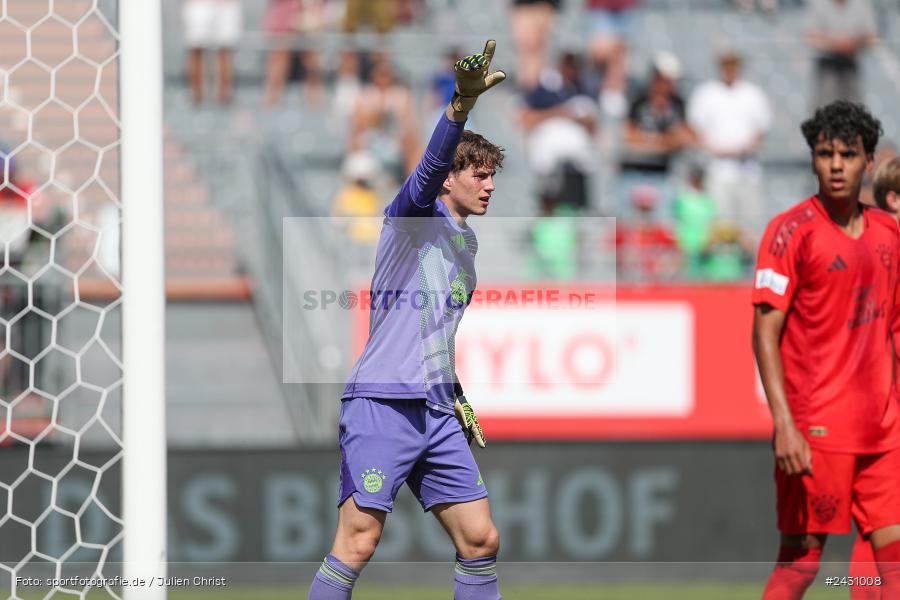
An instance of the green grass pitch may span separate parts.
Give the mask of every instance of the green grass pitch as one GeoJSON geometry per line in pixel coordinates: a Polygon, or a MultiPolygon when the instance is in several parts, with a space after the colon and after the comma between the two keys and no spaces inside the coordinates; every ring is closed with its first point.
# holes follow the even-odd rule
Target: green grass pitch
{"type": "MultiPolygon", "coordinates": [[[[702,600],[759,600],[763,586],[756,584],[695,583],[678,583],[668,584],[629,584],[549,586],[533,585],[500,585],[504,600],[620,600],[702,600]]],[[[295,600],[306,597],[306,588],[291,587],[265,588],[234,588],[227,589],[175,589],[169,591],[169,600],[295,600]]],[[[353,593],[353,600],[452,600],[452,585],[419,587],[397,585],[393,586],[370,584],[360,581],[353,593]]],[[[827,587],[819,580],[806,593],[806,600],[845,600],[851,595],[847,588],[827,587]]],[[[86,596],[88,600],[111,597],[106,593],[99,590],[86,596]]],[[[27,594],[19,596],[24,600],[38,600],[46,595],[27,594]]],[[[52,598],[76,598],[68,595],[56,595],[52,598]]]]}
{"type": "MultiPolygon", "coordinates": [[[[738,600],[759,600],[763,588],[756,584],[695,584],[675,583],[670,585],[659,584],[653,585],[627,584],[564,586],[518,586],[514,585],[500,586],[504,600],[738,600]]],[[[298,589],[282,588],[258,589],[235,589],[229,590],[178,590],[170,592],[169,600],[295,600],[305,596],[305,589],[298,595],[298,589]]],[[[450,584],[442,587],[418,587],[371,585],[360,582],[354,589],[353,600],[452,600],[452,589],[450,584]]],[[[806,600],[845,600],[850,596],[847,588],[826,588],[818,581],[807,593],[806,600]]]]}
{"type": "MultiPolygon", "coordinates": [[[[763,587],[757,584],[693,583],[678,583],[667,584],[611,584],[555,586],[543,585],[518,586],[514,585],[502,585],[500,590],[505,600],[759,600],[763,587]]],[[[221,589],[170,589],[168,595],[169,600],[297,600],[306,596],[306,587],[234,588],[221,589]]],[[[440,587],[394,586],[361,583],[356,586],[353,596],[354,600],[452,600],[452,584],[440,587]]],[[[807,592],[804,600],[846,600],[849,596],[848,588],[826,587],[818,580],[807,592]]],[[[110,595],[102,590],[94,590],[86,596],[86,600],[109,599],[110,595]]],[[[19,598],[26,600],[36,600],[46,597],[46,593],[20,593],[19,598]]],[[[56,594],[53,598],[76,598],[76,596],[56,594]]]]}

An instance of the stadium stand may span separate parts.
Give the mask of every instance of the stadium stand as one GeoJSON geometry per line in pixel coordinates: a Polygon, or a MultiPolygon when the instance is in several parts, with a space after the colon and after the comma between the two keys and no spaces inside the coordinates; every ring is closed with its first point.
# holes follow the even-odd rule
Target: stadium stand
{"type": "MultiPolygon", "coordinates": [[[[285,350],[282,335],[284,302],[298,302],[295,292],[280,287],[282,259],[286,246],[279,229],[283,217],[327,217],[340,186],[349,124],[331,113],[328,105],[306,106],[293,82],[278,107],[264,110],[262,97],[265,59],[271,42],[262,25],[266,4],[263,0],[244,1],[244,34],[235,51],[236,87],[233,105],[193,107],[186,84],[178,2],[164,1],[167,146],[167,173],[190,184],[169,183],[169,223],[208,223],[205,233],[168,237],[169,265],[196,266],[208,278],[210,266],[235,283],[245,271],[254,284],[254,307],[279,375],[285,350]],[[228,220],[236,226],[234,236],[227,232],[228,220]]],[[[766,90],[775,109],[775,120],[760,154],[765,171],[763,220],[812,192],[805,147],[797,126],[811,109],[811,54],[802,36],[804,17],[802,4],[788,3],[775,14],[747,14],[730,3],[711,0],[646,0],[641,6],[629,62],[632,79],[642,79],[654,53],[672,51],[682,62],[681,91],[686,97],[698,83],[715,75],[715,52],[733,48],[746,55],[745,76],[766,90]]],[[[428,0],[421,22],[396,27],[383,44],[417,99],[420,132],[429,132],[434,113],[425,107],[430,77],[448,48],[476,46],[487,36],[498,38],[497,65],[514,64],[504,2],[428,0]],[[456,34],[460,19],[468,19],[465,37],[456,34]]],[[[525,161],[522,136],[512,118],[519,104],[514,85],[505,85],[488,98],[469,125],[509,150],[490,216],[515,217],[502,232],[485,239],[491,250],[479,254],[479,275],[485,278],[526,270],[526,237],[538,214],[534,180],[525,161]]],[[[896,42],[885,34],[883,45],[864,56],[864,79],[868,102],[883,120],[888,139],[897,139],[900,120],[900,71],[896,42]]],[[[366,265],[351,262],[336,231],[327,235],[322,220],[298,219],[294,235],[316,241],[317,261],[296,261],[296,281],[329,281],[323,274],[336,274],[335,289],[346,289],[366,272],[366,265]]],[[[306,323],[303,338],[314,347],[327,350],[300,355],[301,369],[333,374],[336,361],[344,360],[350,349],[334,343],[340,323],[306,323]]],[[[593,215],[604,216],[615,187],[618,125],[607,120],[598,148],[600,181],[593,189],[593,215]]],[[[326,67],[334,64],[339,51],[350,43],[366,51],[380,47],[376,34],[363,32],[352,37],[333,31],[305,34],[294,41],[296,48],[316,47],[326,67]]],[[[283,386],[296,427],[315,437],[315,430],[296,416],[316,406],[322,419],[334,418],[316,399],[333,395],[334,386],[283,386]]],[[[591,265],[593,277],[609,280],[615,277],[615,259],[601,254],[611,250],[613,222],[592,221],[582,232],[586,247],[600,249],[591,265]]],[[[556,29],[554,50],[580,50],[585,46],[580,2],[565,2],[556,29]]],[[[878,4],[885,32],[900,25],[900,14],[888,2],[878,4]]],[[[622,280],[640,281],[640,273],[618,273],[622,280]]],[[[765,223],[743,224],[756,235],[765,223]]]]}
{"type": "MultiPolygon", "coordinates": [[[[184,76],[184,57],[177,1],[165,1],[166,134],[167,288],[171,300],[233,300],[244,321],[253,313],[266,333],[281,332],[283,290],[272,288],[285,246],[273,247],[273,230],[284,216],[327,217],[339,186],[349,127],[324,106],[300,112],[297,88],[292,85],[279,108],[263,111],[261,99],[265,57],[269,42],[261,26],[266,4],[261,0],[244,2],[245,34],[235,51],[236,93],[233,106],[193,108],[184,76]],[[270,176],[274,164],[283,176],[270,176]]],[[[656,0],[643,2],[630,58],[632,77],[641,78],[656,51],[674,52],[683,63],[682,93],[714,74],[714,54],[721,48],[737,48],[747,55],[746,76],[767,90],[776,109],[775,122],[761,153],[766,172],[764,215],[771,215],[810,192],[805,149],[796,125],[810,111],[811,55],[801,35],[804,11],[796,5],[785,6],[774,16],[747,14],[725,3],[702,0],[678,2],[656,0]],[[711,33],[703,36],[691,35],[697,29],[711,33]]],[[[78,55],[56,71],[54,98],[33,116],[33,141],[15,155],[25,177],[39,184],[40,203],[62,216],[61,228],[71,219],[74,192],[79,192],[79,219],[103,227],[116,227],[102,216],[111,196],[104,187],[115,189],[117,152],[103,136],[116,117],[115,65],[103,62],[115,44],[103,22],[94,15],[77,28],[78,55]],[[43,186],[52,172],[58,183],[43,186]],[[70,143],[76,126],[79,140],[70,143]]],[[[538,214],[533,181],[525,160],[522,137],[511,117],[518,105],[514,87],[509,84],[487,99],[469,125],[509,150],[491,216],[519,218],[486,241],[491,250],[482,253],[479,268],[484,277],[525,267],[523,240],[538,214]]],[[[513,63],[504,3],[491,3],[471,25],[470,34],[461,40],[447,24],[463,17],[474,0],[428,1],[421,22],[396,28],[386,42],[389,55],[413,90],[419,107],[424,107],[429,78],[448,48],[473,45],[489,34],[499,40],[498,64],[513,63]]],[[[884,35],[882,45],[864,56],[864,79],[868,102],[883,120],[888,139],[897,139],[900,120],[900,63],[892,36],[884,35]]],[[[39,63],[41,57],[50,62],[72,54],[72,39],[59,35],[51,19],[33,30],[33,40],[42,54],[9,76],[10,95],[26,108],[35,108],[50,97],[51,73],[39,63]]],[[[608,121],[598,153],[602,178],[593,191],[595,215],[602,215],[614,186],[617,134],[608,121]]],[[[330,251],[319,253],[321,271],[346,275],[335,287],[358,281],[366,265],[348,263],[339,240],[310,229],[330,251]]],[[[557,25],[555,49],[580,49],[584,43],[579,3],[566,3],[557,25]]],[[[62,244],[75,270],[96,250],[96,237],[76,224],[64,233],[62,244]]],[[[115,260],[106,274],[98,270],[81,277],[81,294],[107,299],[115,288],[115,260]]],[[[304,36],[297,44],[320,48],[327,66],[350,39],[341,33],[324,32],[304,36]]],[[[5,144],[22,145],[29,115],[7,105],[0,112],[5,144]]],[[[346,349],[333,349],[334,325],[309,330],[318,348],[332,348],[315,360],[318,367],[332,365],[346,349]]],[[[588,247],[610,248],[611,223],[584,230],[588,247]]],[[[11,60],[23,50],[19,33],[0,36],[0,51],[11,60]]],[[[900,14],[887,1],[878,5],[886,33],[900,27],[900,14]]],[[[321,391],[288,385],[297,397],[286,402],[298,423],[296,407],[321,391]]],[[[613,258],[593,262],[594,275],[607,280],[615,276],[613,258]]],[[[36,22],[41,18],[41,3],[19,3],[22,20],[36,22]]],[[[280,335],[265,335],[276,367],[283,355],[280,335]]],[[[376,48],[376,35],[361,33],[353,41],[362,49],[376,48]]],[[[247,355],[251,365],[266,359],[261,335],[255,351],[247,355]]],[[[419,109],[420,131],[429,131],[433,110],[419,109]]],[[[272,405],[273,414],[281,415],[285,407],[272,405]]],[[[91,4],[73,2],[72,12],[91,4]]],[[[758,233],[762,222],[749,227],[758,233]]],[[[284,428],[284,440],[294,434],[284,428]]]]}

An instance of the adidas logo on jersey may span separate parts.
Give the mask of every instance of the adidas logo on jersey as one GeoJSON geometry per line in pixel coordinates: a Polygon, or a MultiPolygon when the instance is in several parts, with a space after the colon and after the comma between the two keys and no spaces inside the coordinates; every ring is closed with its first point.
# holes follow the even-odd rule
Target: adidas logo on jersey
{"type": "Polygon", "coordinates": [[[844,260],[839,256],[841,255],[836,255],[836,257],[829,268],[826,270],[829,272],[834,272],[848,269],[847,265],[844,260]]]}

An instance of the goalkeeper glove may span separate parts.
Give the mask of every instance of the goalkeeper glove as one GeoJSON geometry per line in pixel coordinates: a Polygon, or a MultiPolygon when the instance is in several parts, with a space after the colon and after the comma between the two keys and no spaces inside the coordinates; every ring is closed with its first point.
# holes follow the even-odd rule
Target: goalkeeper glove
{"type": "Polygon", "coordinates": [[[474,439],[480,448],[486,448],[483,432],[473,408],[463,396],[459,396],[456,400],[454,406],[456,416],[464,432],[469,443],[474,439]]]}
{"type": "Polygon", "coordinates": [[[487,40],[483,53],[470,55],[456,62],[454,66],[456,82],[454,94],[451,101],[452,108],[458,112],[468,112],[473,108],[478,96],[505,79],[507,75],[502,71],[496,71],[489,74],[488,70],[494,54],[496,44],[495,40],[487,40]]]}

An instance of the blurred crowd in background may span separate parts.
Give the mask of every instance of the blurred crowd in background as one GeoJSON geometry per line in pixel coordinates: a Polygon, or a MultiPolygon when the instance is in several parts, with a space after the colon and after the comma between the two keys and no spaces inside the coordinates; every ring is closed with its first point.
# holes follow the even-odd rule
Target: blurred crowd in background
{"type": "MultiPolygon", "coordinates": [[[[528,165],[535,182],[535,215],[572,219],[584,215],[618,217],[618,225],[608,244],[616,250],[618,276],[632,280],[738,280],[747,276],[753,262],[758,233],[771,216],[760,211],[764,170],[758,153],[773,123],[772,99],[760,85],[744,77],[746,57],[738,48],[720,47],[709,58],[717,64],[718,76],[685,89],[683,61],[674,50],[656,52],[645,67],[629,63],[630,49],[641,43],[633,34],[642,9],[641,0],[508,0],[508,30],[514,46],[515,64],[494,65],[507,69],[519,109],[513,120],[520,129],[528,165]],[[562,2],[582,3],[586,34],[579,47],[559,47],[554,38],[562,2]],[[599,200],[596,194],[600,154],[615,165],[599,200]]],[[[346,183],[334,200],[333,215],[348,217],[376,216],[414,165],[428,133],[418,116],[426,112],[438,114],[453,92],[453,61],[478,48],[446,47],[445,59],[435,65],[427,95],[415,94],[381,43],[363,50],[352,42],[355,32],[368,32],[387,40],[394,29],[423,23],[433,3],[425,0],[269,0],[261,26],[269,40],[260,108],[282,108],[287,85],[299,84],[302,102],[309,107],[328,106],[333,115],[349,125],[342,175],[346,183]],[[328,31],[350,34],[339,55],[326,57],[313,45],[301,43],[304,37],[328,31]],[[415,105],[424,96],[428,107],[415,105]]],[[[735,0],[731,5],[736,11],[761,11],[774,21],[783,9],[806,11],[803,38],[814,56],[815,90],[797,90],[810,96],[809,110],[839,98],[861,101],[864,83],[859,57],[879,41],[876,14],[869,0],[735,0]]],[[[194,104],[232,102],[234,82],[232,51],[244,34],[241,0],[182,0],[183,31],[188,52],[187,72],[194,104]]],[[[555,265],[547,274],[563,278],[572,271],[565,258],[577,244],[577,228],[537,224],[534,234],[535,251],[555,265]]],[[[350,233],[359,243],[372,243],[378,228],[361,224],[350,233]]],[[[889,144],[878,160],[892,156],[889,144]]]]}
{"type": "MultiPolygon", "coordinates": [[[[345,276],[345,255],[370,260],[381,226],[379,216],[419,158],[431,129],[453,93],[455,60],[480,50],[487,35],[499,38],[495,67],[506,70],[509,80],[479,102],[469,125],[508,150],[490,214],[515,217],[529,229],[503,239],[507,253],[483,252],[478,261],[512,278],[587,281],[584,256],[605,258],[598,280],[605,283],[732,282],[747,286],[761,232],[774,213],[802,200],[813,183],[798,124],[817,107],[836,99],[869,100],[890,125],[875,157],[875,168],[896,154],[900,65],[893,25],[900,23],[899,0],[492,0],[164,0],[167,279],[208,285],[207,296],[232,298],[253,287],[261,322],[280,333],[284,292],[282,222],[283,216],[342,217],[343,233],[323,254],[316,269],[345,276]],[[745,21],[755,33],[729,44],[745,21]],[[257,178],[277,171],[281,190],[257,178]],[[259,300],[267,285],[276,301],[270,306],[259,300]],[[894,53],[893,74],[882,59],[885,49],[894,53]],[[706,18],[692,36],[695,17],[706,18]],[[301,202],[315,209],[298,215],[301,202]],[[303,177],[282,176],[294,167],[303,177]],[[792,139],[797,145],[778,153],[792,139]]],[[[0,322],[0,370],[0,397],[11,397],[44,376],[42,351],[56,341],[59,296],[71,296],[72,278],[49,264],[102,263],[78,276],[81,301],[90,282],[104,284],[118,277],[118,183],[116,174],[118,123],[97,99],[77,110],[58,105],[68,89],[93,98],[104,84],[116,89],[114,70],[98,69],[79,57],[106,56],[82,36],[73,48],[70,30],[49,31],[41,44],[97,77],[97,86],[85,86],[87,75],[39,65],[39,28],[22,33],[23,67],[9,74],[0,134],[0,233],[7,268],[0,271],[0,322]],[[72,232],[56,237],[76,215],[93,226],[82,241],[72,232]],[[109,146],[102,156],[88,144],[95,136],[109,146]],[[77,185],[95,179],[110,187],[77,185]]],[[[94,44],[114,52],[112,33],[95,18],[94,44]]],[[[329,334],[311,345],[325,347],[333,332],[329,334]]],[[[862,200],[873,202],[870,181],[862,200]]]]}
{"type": "MultiPolygon", "coordinates": [[[[740,48],[711,44],[709,62],[716,64],[716,76],[706,80],[688,72],[676,49],[657,50],[639,62],[631,58],[642,43],[634,34],[643,9],[641,0],[506,0],[507,29],[498,33],[514,46],[500,65],[510,77],[501,88],[516,109],[500,116],[518,129],[521,147],[509,150],[523,155],[531,183],[532,213],[537,218],[531,241],[538,268],[534,277],[573,278],[581,228],[570,222],[584,216],[616,217],[618,225],[598,251],[615,252],[619,279],[646,282],[681,280],[724,281],[745,279],[752,267],[757,239],[770,215],[763,208],[765,170],[759,152],[773,125],[776,98],[745,74],[749,57],[740,48]],[[558,40],[560,11],[569,3],[578,3],[583,34],[578,43],[558,40]]],[[[184,70],[192,103],[199,108],[216,106],[228,111],[235,104],[235,51],[250,36],[265,40],[257,111],[324,112],[344,126],[340,188],[333,197],[332,215],[361,219],[346,231],[354,242],[365,245],[377,241],[379,226],[366,217],[377,217],[418,160],[431,126],[453,93],[455,59],[480,49],[467,42],[429,50],[435,58],[430,77],[412,84],[391,53],[391,35],[400,27],[428,38],[429,14],[438,5],[453,10],[460,0],[266,0],[263,16],[248,26],[249,0],[172,0],[178,3],[181,33],[187,52],[184,70]],[[338,52],[324,52],[316,44],[323,34],[344,34],[338,52]]],[[[804,11],[804,30],[796,34],[812,56],[813,89],[796,91],[807,97],[809,110],[839,98],[863,101],[866,82],[860,58],[879,42],[879,23],[871,0],[720,0],[729,10],[762,14],[776,24],[781,11],[804,11]]],[[[28,182],[18,185],[14,160],[3,163],[8,184],[0,188],[0,213],[8,229],[27,217],[28,182]]],[[[897,153],[889,138],[876,155],[876,166],[897,153]]],[[[23,237],[11,246],[13,262],[26,255],[28,240],[23,237]]]]}

